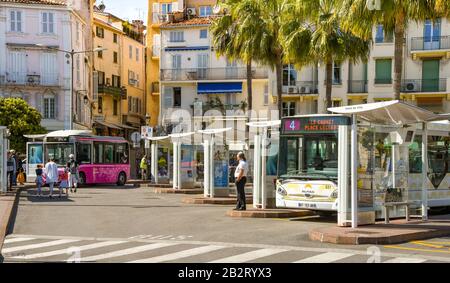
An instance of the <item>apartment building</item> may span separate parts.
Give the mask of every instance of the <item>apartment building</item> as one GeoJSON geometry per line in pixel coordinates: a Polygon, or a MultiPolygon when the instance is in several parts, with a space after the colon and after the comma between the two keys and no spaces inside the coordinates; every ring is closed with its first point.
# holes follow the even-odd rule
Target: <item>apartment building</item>
{"type": "Polygon", "coordinates": [[[72,63],[69,51],[84,51],[90,49],[90,18],[92,1],[49,1],[5,0],[0,2],[0,97],[21,97],[42,114],[42,125],[49,130],[73,129],[85,129],[90,128],[90,104],[83,101],[88,101],[92,93],[90,77],[90,54],[82,53],[74,55],[72,63]],[[74,111],[69,111],[71,105],[74,111]],[[74,70],[72,75],[72,65],[74,70]]]}
{"type": "MultiPolygon", "coordinates": [[[[401,84],[401,98],[408,102],[435,112],[444,113],[450,112],[450,22],[444,18],[436,22],[428,21],[420,23],[411,23],[406,32],[406,43],[404,49],[404,55],[403,76],[401,84]]],[[[332,98],[334,106],[340,106],[387,100],[393,99],[394,57],[394,50],[393,35],[385,32],[382,25],[376,25],[373,30],[373,45],[368,63],[335,62],[333,68],[333,81],[332,98]]],[[[284,66],[283,75],[283,115],[304,114],[325,112],[325,68],[319,65],[306,67],[301,70],[297,70],[291,65],[284,66]]],[[[271,73],[271,82],[275,81],[275,76],[271,73]]],[[[273,91],[276,84],[272,83],[273,91]]]]}
{"type": "Polygon", "coordinates": [[[131,133],[139,130],[141,125],[145,123],[145,57],[144,33],[145,27],[142,21],[135,21],[131,22],[125,21],[105,11],[106,7],[104,4],[94,7],[94,26],[95,30],[94,47],[105,49],[95,55],[94,66],[94,78],[97,82],[96,97],[94,101],[94,131],[100,135],[121,135],[129,139],[131,133]]]}
{"type": "MultiPolygon", "coordinates": [[[[157,19],[163,22],[159,25],[160,33],[160,86],[161,98],[159,102],[159,123],[168,133],[172,127],[177,126],[179,117],[174,117],[173,112],[181,109],[191,117],[191,130],[195,131],[210,127],[218,128],[231,127],[235,129],[234,138],[230,141],[243,142],[243,135],[245,128],[245,123],[248,119],[245,112],[248,108],[247,96],[246,67],[243,63],[229,60],[223,56],[218,57],[212,45],[211,35],[209,29],[216,1],[187,1],[181,6],[180,1],[176,4],[159,3],[159,9],[164,13],[157,19]]],[[[252,71],[253,75],[253,101],[252,106],[254,110],[267,109],[270,104],[274,104],[269,94],[268,70],[255,64],[252,71]]]]}

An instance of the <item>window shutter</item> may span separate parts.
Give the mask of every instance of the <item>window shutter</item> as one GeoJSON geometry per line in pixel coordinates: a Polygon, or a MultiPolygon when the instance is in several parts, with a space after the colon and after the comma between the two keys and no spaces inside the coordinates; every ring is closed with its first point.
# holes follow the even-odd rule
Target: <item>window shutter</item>
{"type": "Polygon", "coordinates": [[[54,118],[58,120],[59,118],[59,95],[57,94],[55,94],[54,99],[54,109],[55,113],[54,118]]]}
{"type": "Polygon", "coordinates": [[[164,107],[165,109],[172,108],[173,106],[173,88],[171,87],[164,87],[164,107]]]}
{"type": "Polygon", "coordinates": [[[42,115],[43,116],[44,116],[43,107],[43,98],[44,94],[37,94],[36,97],[36,108],[42,115]]]}

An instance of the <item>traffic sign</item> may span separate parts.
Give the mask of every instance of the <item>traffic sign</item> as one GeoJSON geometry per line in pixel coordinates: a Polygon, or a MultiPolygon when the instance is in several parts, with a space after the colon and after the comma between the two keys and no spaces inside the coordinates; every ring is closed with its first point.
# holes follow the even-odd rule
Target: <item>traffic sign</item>
{"type": "Polygon", "coordinates": [[[142,139],[140,133],[138,132],[133,132],[131,135],[131,140],[135,143],[139,143],[141,140],[142,139]]]}
{"type": "Polygon", "coordinates": [[[141,129],[141,136],[142,138],[146,138],[153,137],[153,127],[147,126],[142,126],[141,129]]]}

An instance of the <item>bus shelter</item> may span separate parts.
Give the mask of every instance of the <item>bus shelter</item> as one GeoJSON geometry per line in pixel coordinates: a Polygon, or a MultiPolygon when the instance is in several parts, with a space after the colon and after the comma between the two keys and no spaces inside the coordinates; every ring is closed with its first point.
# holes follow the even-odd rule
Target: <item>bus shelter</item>
{"type": "Polygon", "coordinates": [[[157,137],[147,137],[146,139],[150,140],[151,142],[151,148],[150,159],[151,157],[150,166],[150,172],[152,179],[152,181],[156,184],[160,183],[159,182],[159,172],[158,159],[159,161],[158,147],[159,143],[170,138],[169,136],[161,136],[157,137]]]}
{"type": "Polygon", "coordinates": [[[8,134],[8,130],[5,126],[0,126],[0,192],[6,193],[7,189],[8,182],[7,179],[7,154],[9,146],[8,134]]]}
{"type": "Polygon", "coordinates": [[[171,139],[173,146],[173,176],[172,174],[173,182],[173,188],[176,189],[194,188],[195,185],[194,180],[193,172],[191,164],[192,160],[192,154],[188,154],[188,164],[189,162],[188,168],[183,168],[182,163],[183,158],[182,157],[182,149],[183,139],[189,138],[196,133],[192,132],[189,132],[187,133],[182,133],[170,134],[169,136],[171,139]]]}
{"type": "MultiPolygon", "coordinates": [[[[350,126],[339,126],[338,191],[339,196],[338,221],[340,226],[350,223],[353,228],[358,227],[360,212],[373,211],[377,196],[373,191],[383,187],[391,191],[392,195],[405,196],[414,185],[408,175],[411,169],[411,165],[420,164],[418,180],[422,183],[416,186],[421,189],[420,196],[416,200],[420,202],[422,219],[427,220],[429,169],[428,128],[436,124],[436,121],[442,121],[450,118],[450,114],[438,114],[398,100],[391,101],[330,108],[328,110],[333,113],[352,116],[350,126]],[[414,142],[418,148],[420,160],[412,160],[414,156],[409,149],[414,142]],[[376,163],[384,163],[380,168],[385,168],[385,172],[375,169],[376,163]],[[390,149],[386,151],[385,141],[390,141],[390,149]]],[[[443,134],[448,136],[448,132],[444,130],[443,134]]],[[[407,198],[408,201],[415,198],[407,198]]],[[[384,193],[384,198],[388,194],[384,193]]]]}

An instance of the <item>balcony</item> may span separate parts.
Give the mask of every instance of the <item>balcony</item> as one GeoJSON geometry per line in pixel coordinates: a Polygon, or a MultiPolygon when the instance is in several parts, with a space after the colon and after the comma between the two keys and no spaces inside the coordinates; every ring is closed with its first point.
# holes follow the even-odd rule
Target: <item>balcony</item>
{"type": "Polygon", "coordinates": [[[348,93],[368,93],[368,81],[366,80],[349,80],[348,83],[348,93]]]}
{"type": "Polygon", "coordinates": [[[434,36],[432,37],[415,37],[411,39],[411,51],[414,60],[421,58],[442,57],[450,58],[450,36],[434,36]]]}
{"type": "MultiPolygon", "coordinates": [[[[191,69],[162,69],[160,77],[161,77],[161,81],[211,81],[218,80],[216,81],[231,80],[247,80],[247,68],[193,68],[191,69]]],[[[268,79],[268,70],[263,68],[256,68],[252,70],[252,79],[268,79]]]]}
{"type": "Polygon", "coordinates": [[[392,84],[392,78],[375,78],[374,83],[378,85],[388,84],[392,84]]]}
{"type": "Polygon", "coordinates": [[[33,87],[38,86],[45,86],[49,87],[54,86],[58,87],[59,85],[58,74],[46,74],[42,76],[35,74],[17,73],[13,73],[15,74],[0,75],[0,85],[5,86],[29,86],[33,87]]]}
{"type": "MultiPolygon", "coordinates": [[[[245,116],[246,106],[247,105],[239,104],[224,104],[216,105],[213,103],[206,102],[202,103],[203,102],[197,102],[197,103],[190,105],[194,117],[200,117],[204,116],[207,111],[214,110],[218,111],[224,116],[228,114],[227,112],[232,112],[232,116],[245,116]],[[236,115],[236,111],[241,111],[237,113],[243,115],[236,115]]],[[[213,114],[215,113],[210,113],[213,114]]]]}
{"type": "Polygon", "coordinates": [[[318,83],[314,81],[297,81],[296,80],[295,85],[287,86],[283,86],[283,94],[294,95],[318,94],[318,83]]]}
{"type": "Polygon", "coordinates": [[[401,91],[405,93],[426,93],[433,92],[431,93],[442,92],[446,92],[447,90],[447,79],[443,78],[444,79],[408,79],[402,80],[401,85],[401,91]]]}
{"type": "Polygon", "coordinates": [[[109,95],[113,96],[117,98],[126,99],[127,95],[127,89],[124,87],[117,87],[105,85],[98,85],[98,93],[101,95],[109,95]]]}

